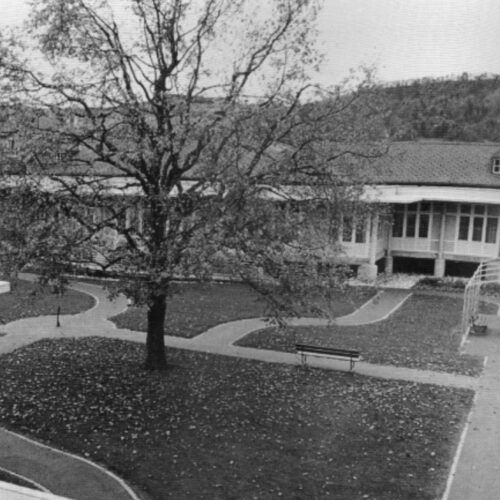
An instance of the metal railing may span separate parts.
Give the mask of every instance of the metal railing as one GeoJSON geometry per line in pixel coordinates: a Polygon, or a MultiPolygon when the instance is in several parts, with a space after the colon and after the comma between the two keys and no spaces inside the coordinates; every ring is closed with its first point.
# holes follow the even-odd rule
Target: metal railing
{"type": "Polygon", "coordinates": [[[493,283],[500,283],[500,258],[482,262],[478,267],[475,272],[466,285],[464,295],[464,302],[462,316],[462,335],[465,340],[471,328],[478,319],[479,303],[480,294],[482,286],[493,283]]]}

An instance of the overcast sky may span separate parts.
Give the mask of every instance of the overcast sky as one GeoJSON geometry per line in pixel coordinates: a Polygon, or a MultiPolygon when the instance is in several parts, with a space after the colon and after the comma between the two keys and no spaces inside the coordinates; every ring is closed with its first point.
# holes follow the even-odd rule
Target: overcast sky
{"type": "MultiPolygon", "coordinates": [[[[320,18],[320,46],[326,54],[327,60],[318,79],[325,84],[338,82],[348,75],[349,69],[358,67],[362,64],[377,67],[377,77],[383,81],[403,80],[428,76],[461,75],[464,71],[474,75],[484,73],[500,73],[500,0],[324,0],[324,8],[320,18]]],[[[28,10],[28,0],[0,0],[0,26],[22,21],[28,10]]],[[[263,3],[267,0],[252,0],[263,3]]]]}

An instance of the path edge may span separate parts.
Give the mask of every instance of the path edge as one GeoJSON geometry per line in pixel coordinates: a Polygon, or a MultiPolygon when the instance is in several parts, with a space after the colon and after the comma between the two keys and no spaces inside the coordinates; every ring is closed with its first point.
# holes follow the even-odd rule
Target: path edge
{"type": "Polygon", "coordinates": [[[69,457],[87,464],[97,469],[118,483],[126,492],[132,500],[142,500],[124,480],[112,472],[90,460],[72,453],[61,450],[35,440],[0,426],[0,430],[17,438],[21,439],[34,445],[69,457]]]}
{"type": "Polygon", "coordinates": [[[41,492],[48,493],[52,493],[51,491],[41,484],[37,482],[32,479],[20,474],[0,466],[0,471],[4,472],[8,474],[24,481],[32,485],[36,488],[38,488],[41,492]]]}
{"type": "Polygon", "coordinates": [[[478,395],[478,392],[476,391],[473,398],[471,407],[468,413],[466,418],[464,427],[461,433],[459,441],[449,472],[448,476],[445,490],[440,500],[449,500],[449,496],[451,491],[462,452],[468,432],[472,419],[473,412],[474,412],[478,395]]]}

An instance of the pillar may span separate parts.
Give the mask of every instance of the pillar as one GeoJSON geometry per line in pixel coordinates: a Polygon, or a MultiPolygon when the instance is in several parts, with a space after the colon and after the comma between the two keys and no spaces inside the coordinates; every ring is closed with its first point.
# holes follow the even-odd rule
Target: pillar
{"type": "Polygon", "coordinates": [[[444,277],[445,273],[444,243],[444,235],[445,231],[446,217],[445,204],[442,202],[441,215],[440,233],[438,251],[438,255],[434,263],[434,277],[444,277]]]}
{"type": "Polygon", "coordinates": [[[435,259],[434,264],[434,276],[437,277],[444,277],[445,273],[445,262],[446,262],[444,258],[439,258],[439,257],[435,259]]]}
{"type": "Polygon", "coordinates": [[[389,250],[388,252],[385,259],[385,270],[384,270],[386,275],[392,275],[393,271],[394,258],[393,257],[391,252],[389,250]]]}
{"type": "Polygon", "coordinates": [[[365,264],[360,265],[358,269],[358,279],[369,282],[375,280],[378,273],[378,269],[376,265],[377,246],[378,238],[378,230],[379,218],[378,214],[374,214],[371,218],[371,229],[370,233],[368,255],[369,253],[369,262],[365,264]]]}
{"type": "Polygon", "coordinates": [[[378,231],[379,217],[377,213],[371,217],[371,233],[369,251],[369,261],[370,265],[375,265],[376,261],[377,250],[378,236],[378,231]]]}

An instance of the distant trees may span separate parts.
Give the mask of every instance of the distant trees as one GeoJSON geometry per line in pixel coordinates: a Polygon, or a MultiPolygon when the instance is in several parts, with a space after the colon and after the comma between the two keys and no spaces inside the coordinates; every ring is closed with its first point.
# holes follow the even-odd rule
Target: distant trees
{"type": "Polygon", "coordinates": [[[419,138],[429,138],[466,141],[500,141],[500,111],[499,106],[500,76],[480,76],[472,79],[468,74],[458,79],[434,79],[428,78],[407,83],[401,83],[379,89],[387,100],[388,106],[391,111],[387,116],[386,125],[392,137],[401,140],[413,140],[419,138]]]}

